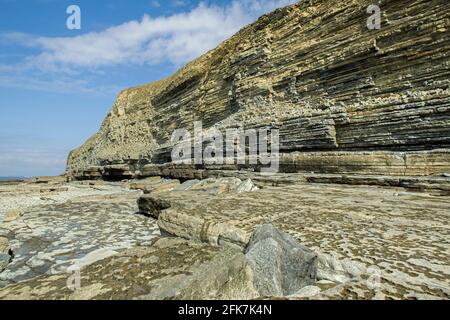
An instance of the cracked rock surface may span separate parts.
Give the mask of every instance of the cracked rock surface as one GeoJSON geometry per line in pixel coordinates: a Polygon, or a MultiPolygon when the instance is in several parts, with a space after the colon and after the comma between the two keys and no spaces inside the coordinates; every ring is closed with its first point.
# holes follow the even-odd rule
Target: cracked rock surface
{"type": "MultiPolygon", "coordinates": [[[[115,253],[119,250],[133,247],[137,245],[148,245],[160,233],[155,220],[136,214],[138,210],[136,201],[141,192],[126,190],[116,186],[102,186],[100,190],[85,188],[76,191],[71,195],[69,191],[54,197],[58,199],[68,199],[61,203],[40,205],[41,199],[33,201],[35,185],[22,185],[23,194],[16,190],[16,197],[20,199],[26,195],[31,206],[21,210],[21,214],[12,219],[6,219],[0,225],[0,239],[8,240],[8,248],[13,252],[13,257],[8,266],[0,275],[0,288],[15,283],[42,275],[66,273],[67,269],[91,263],[105,258],[115,253]],[[79,196],[84,190],[85,196],[79,196]]],[[[14,194],[0,200],[4,207],[14,194]]],[[[68,190],[77,188],[77,186],[68,185],[68,190]]]]}

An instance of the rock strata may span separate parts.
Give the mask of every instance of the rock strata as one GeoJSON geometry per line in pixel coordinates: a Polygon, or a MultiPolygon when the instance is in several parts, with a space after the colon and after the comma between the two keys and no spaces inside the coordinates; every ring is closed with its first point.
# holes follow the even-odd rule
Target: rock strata
{"type": "MultiPolygon", "coordinates": [[[[448,12],[450,4],[447,0],[399,0],[379,1],[382,17],[381,29],[369,30],[367,8],[374,3],[370,0],[317,0],[300,2],[265,15],[214,49],[187,65],[172,76],[157,82],[123,91],[97,133],[82,146],[71,153],[68,159],[67,173],[77,179],[103,178],[110,180],[128,179],[134,176],[162,176],[176,178],[176,172],[157,166],[171,162],[171,136],[174,129],[186,129],[192,132],[195,121],[203,121],[203,131],[213,128],[223,131],[232,128],[254,129],[265,128],[280,130],[280,172],[298,172],[398,176],[437,176],[450,172],[450,124],[448,56],[449,25],[448,12]]],[[[221,170],[260,170],[259,165],[220,165],[221,170]]],[[[189,170],[184,170],[184,179],[199,179],[189,170]]],[[[205,164],[201,169],[211,169],[205,164]]]]}

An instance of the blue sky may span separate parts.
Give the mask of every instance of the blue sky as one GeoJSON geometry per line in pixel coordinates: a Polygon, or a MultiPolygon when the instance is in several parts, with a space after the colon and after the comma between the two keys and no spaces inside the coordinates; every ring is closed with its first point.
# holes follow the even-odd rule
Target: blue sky
{"type": "Polygon", "coordinates": [[[21,176],[54,175],[63,173],[68,152],[81,144],[97,131],[102,121],[112,107],[116,95],[124,88],[142,84],[166,77],[191,60],[212,48],[261,15],[276,8],[295,2],[295,0],[102,0],[68,1],[64,0],[0,0],[0,176],[21,176]],[[67,15],[66,10],[69,5],[78,5],[81,10],[81,30],[68,30],[66,26],[67,15]]]}

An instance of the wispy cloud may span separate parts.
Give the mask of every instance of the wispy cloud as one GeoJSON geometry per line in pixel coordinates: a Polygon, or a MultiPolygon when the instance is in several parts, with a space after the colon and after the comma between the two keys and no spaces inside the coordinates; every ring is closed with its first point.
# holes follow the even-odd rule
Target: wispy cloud
{"type": "MultiPolygon", "coordinates": [[[[100,72],[108,72],[108,68],[133,66],[169,64],[176,66],[181,66],[213,48],[261,15],[279,7],[296,2],[295,0],[234,0],[226,5],[201,4],[187,12],[168,16],[152,17],[145,15],[139,20],[135,20],[111,27],[100,32],[93,32],[71,37],[50,37],[19,33],[0,34],[0,44],[12,44],[34,49],[35,53],[27,56],[14,64],[0,64],[0,87],[18,87],[36,90],[64,92],[76,91],[87,93],[109,93],[117,89],[110,86],[96,88],[94,79],[100,72]]],[[[158,1],[154,1],[150,4],[157,5],[158,1]]]]}
{"type": "Polygon", "coordinates": [[[8,149],[7,152],[0,152],[0,176],[9,176],[13,175],[22,176],[29,176],[39,174],[60,174],[64,172],[66,161],[66,156],[67,152],[63,151],[57,151],[41,149],[8,149]]]}
{"type": "Polygon", "coordinates": [[[94,32],[74,37],[40,37],[20,33],[4,34],[1,39],[37,48],[42,52],[37,55],[28,57],[25,61],[27,65],[33,65],[53,71],[57,67],[101,67],[120,64],[156,64],[164,62],[169,62],[177,65],[185,63],[197,57],[218,44],[261,15],[278,7],[295,2],[294,0],[246,0],[232,2],[226,6],[209,5],[202,3],[189,12],[170,16],[153,18],[147,15],[138,21],[130,21],[107,29],[101,32],[94,32]]]}

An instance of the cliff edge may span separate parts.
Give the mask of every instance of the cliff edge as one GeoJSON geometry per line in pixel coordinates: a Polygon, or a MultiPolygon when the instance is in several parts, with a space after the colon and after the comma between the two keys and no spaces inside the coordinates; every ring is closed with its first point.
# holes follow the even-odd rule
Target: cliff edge
{"type": "Polygon", "coordinates": [[[367,22],[371,14],[366,12],[371,0],[305,0],[263,16],[214,49],[188,64],[171,77],[157,82],[123,91],[97,133],[79,148],[69,154],[66,174],[78,179],[114,177],[123,178],[141,175],[161,174],[152,169],[168,164],[167,149],[173,130],[181,128],[192,130],[195,121],[202,121],[204,131],[212,127],[223,129],[238,127],[249,128],[269,127],[279,129],[281,148],[280,172],[350,173],[401,176],[439,175],[450,171],[450,94],[449,47],[450,3],[446,0],[401,0],[379,1],[381,12],[381,29],[369,30],[367,22]]]}

